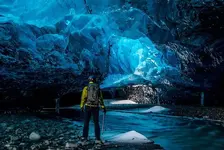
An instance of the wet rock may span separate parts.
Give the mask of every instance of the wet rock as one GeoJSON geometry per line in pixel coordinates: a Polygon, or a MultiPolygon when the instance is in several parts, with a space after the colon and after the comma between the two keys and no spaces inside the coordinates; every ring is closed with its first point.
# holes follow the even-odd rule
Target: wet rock
{"type": "Polygon", "coordinates": [[[25,124],[30,122],[30,120],[28,119],[25,120],[21,123],[25,124]]]}
{"type": "Polygon", "coordinates": [[[78,144],[66,143],[65,148],[77,148],[78,146],[78,144]]]}
{"type": "Polygon", "coordinates": [[[10,140],[12,141],[16,141],[20,138],[16,136],[11,136],[10,134],[10,140]]]}
{"type": "Polygon", "coordinates": [[[224,122],[224,117],[223,119],[224,113],[224,109],[222,108],[206,107],[188,106],[166,106],[171,110],[168,112],[166,112],[167,114],[177,116],[185,116],[195,118],[202,118],[206,120],[215,120],[224,122]]]}
{"type": "MultiPolygon", "coordinates": [[[[11,126],[15,129],[20,130],[24,133],[20,134],[16,134],[16,130],[14,132],[13,130],[6,134],[6,136],[2,138],[0,135],[0,145],[3,145],[5,149],[12,150],[14,149],[12,148],[21,149],[26,149],[35,150],[44,149],[55,150],[70,149],[68,150],[75,149],[94,149],[94,144],[90,142],[87,146],[82,146],[82,145],[78,143],[78,138],[79,132],[83,129],[76,126],[73,126],[73,128],[69,128],[67,127],[71,124],[70,123],[66,123],[49,119],[46,122],[45,118],[44,120],[33,117],[27,116],[21,116],[17,115],[14,117],[10,117],[6,116],[4,117],[0,117],[0,122],[7,120],[7,123],[9,127],[11,126]],[[29,138],[35,136],[33,137],[38,137],[39,140],[38,140],[34,142],[29,138]],[[24,126],[23,121],[27,120],[25,119],[29,119],[31,121],[26,123],[26,126],[24,126]],[[44,128],[43,132],[39,132],[41,127],[43,130],[44,128]],[[58,130],[62,131],[58,134],[56,134],[58,130]],[[37,124],[33,124],[34,121],[37,124]],[[47,136],[49,133],[51,136],[47,136]],[[25,127],[29,127],[27,128],[25,130],[25,127]],[[11,137],[8,136],[10,135],[11,137]]],[[[118,149],[122,150],[121,149],[119,144],[116,148],[116,144],[111,143],[111,144],[101,148],[107,150],[105,149],[111,150],[118,149]]],[[[139,148],[132,145],[132,146],[125,148],[126,149],[131,149],[136,150],[139,148]]],[[[150,147],[153,144],[149,144],[150,147]]],[[[0,127],[0,133],[2,130],[1,129],[0,127]]],[[[2,131],[5,132],[5,130],[2,131]]]]}
{"type": "Polygon", "coordinates": [[[0,126],[4,128],[7,127],[7,123],[0,123],[0,126]]]}
{"type": "Polygon", "coordinates": [[[77,136],[72,135],[70,136],[72,139],[76,137],[77,136]]]}
{"type": "Polygon", "coordinates": [[[51,143],[47,140],[45,141],[44,142],[45,145],[49,145],[51,143]]]}
{"type": "Polygon", "coordinates": [[[18,145],[23,146],[25,145],[25,143],[21,143],[18,145]]]}
{"type": "Polygon", "coordinates": [[[11,126],[7,128],[6,131],[7,132],[8,132],[14,129],[14,128],[15,127],[11,126]]]}
{"type": "Polygon", "coordinates": [[[63,137],[58,138],[61,140],[62,140],[65,138],[63,137]]]}
{"type": "Polygon", "coordinates": [[[20,128],[16,130],[15,133],[18,134],[22,134],[23,133],[21,129],[20,128]]]}
{"type": "Polygon", "coordinates": [[[6,144],[5,147],[8,148],[10,147],[10,144],[6,144]]]}
{"type": "Polygon", "coordinates": [[[204,119],[209,119],[209,116],[203,116],[204,119]]]}
{"type": "Polygon", "coordinates": [[[157,88],[153,87],[150,85],[143,85],[139,84],[141,85],[132,85],[127,87],[127,98],[131,100],[140,104],[171,104],[172,102],[173,101],[169,100],[167,98],[165,102],[161,100],[160,101],[163,92],[164,94],[164,90],[160,89],[162,88],[157,88]]]}
{"type": "Polygon", "coordinates": [[[29,148],[32,150],[33,150],[37,147],[34,145],[33,145],[29,148]]]}
{"type": "Polygon", "coordinates": [[[40,136],[38,133],[32,132],[29,137],[30,140],[32,141],[36,141],[40,140],[41,137],[40,136]]]}

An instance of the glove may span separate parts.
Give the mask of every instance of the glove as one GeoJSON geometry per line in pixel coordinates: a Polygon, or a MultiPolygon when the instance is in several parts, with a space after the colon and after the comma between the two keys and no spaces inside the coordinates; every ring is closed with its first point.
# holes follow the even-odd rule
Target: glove
{"type": "Polygon", "coordinates": [[[81,112],[84,112],[84,107],[81,107],[81,112]]]}

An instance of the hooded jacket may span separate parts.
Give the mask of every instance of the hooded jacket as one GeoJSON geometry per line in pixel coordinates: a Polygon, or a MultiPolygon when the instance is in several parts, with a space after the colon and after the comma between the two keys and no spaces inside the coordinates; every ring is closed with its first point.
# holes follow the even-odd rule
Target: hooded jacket
{"type": "MultiPolygon", "coordinates": [[[[80,107],[83,108],[85,106],[96,107],[100,107],[96,105],[88,105],[86,104],[88,91],[87,88],[88,90],[88,86],[85,86],[82,92],[81,101],[80,107]]],[[[105,107],[103,99],[103,95],[101,90],[100,89],[99,101],[99,105],[100,105],[103,110],[105,107]]],[[[89,82],[89,84],[94,84],[94,82],[89,82]]]]}

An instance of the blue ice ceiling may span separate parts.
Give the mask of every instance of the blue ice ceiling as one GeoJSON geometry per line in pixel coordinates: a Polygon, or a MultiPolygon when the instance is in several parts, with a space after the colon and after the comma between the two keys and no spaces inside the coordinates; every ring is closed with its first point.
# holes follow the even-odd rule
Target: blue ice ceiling
{"type": "MultiPolygon", "coordinates": [[[[179,58],[173,50],[165,46],[165,52],[158,49],[158,46],[152,41],[148,35],[148,29],[149,25],[160,26],[141,10],[130,6],[128,3],[124,5],[123,1],[117,0],[0,0],[0,42],[1,46],[0,51],[1,62],[4,64],[1,67],[1,75],[9,79],[14,79],[23,81],[31,80],[35,80],[35,84],[52,84],[60,80],[64,80],[66,73],[72,73],[74,77],[85,74],[86,71],[95,74],[100,74],[105,76],[101,86],[105,88],[107,87],[120,86],[128,84],[137,84],[147,82],[155,84],[159,83],[166,84],[170,84],[173,82],[188,82],[191,81],[181,78],[181,74],[179,58]]],[[[168,36],[160,34],[155,36],[168,36]]]]}

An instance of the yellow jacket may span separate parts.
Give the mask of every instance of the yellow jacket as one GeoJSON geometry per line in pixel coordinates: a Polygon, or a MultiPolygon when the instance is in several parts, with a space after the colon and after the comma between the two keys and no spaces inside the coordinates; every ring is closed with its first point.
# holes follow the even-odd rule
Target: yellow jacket
{"type": "MultiPolygon", "coordinates": [[[[88,86],[85,86],[82,92],[81,101],[80,107],[83,108],[84,106],[85,105],[90,106],[86,104],[85,104],[87,99],[87,95],[88,91],[87,90],[88,86]]],[[[105,108],[105,105],[104,104],[102,91],[100,89],[100,104],[101,108],[105,108]]],[[[94,107],[99,107],[97,106],[91,106],[94,107]]],[[[90,84],[94,82],[89,82],[90,84]]]]}

